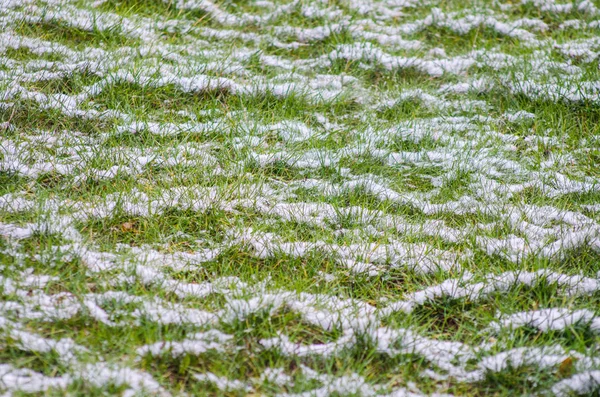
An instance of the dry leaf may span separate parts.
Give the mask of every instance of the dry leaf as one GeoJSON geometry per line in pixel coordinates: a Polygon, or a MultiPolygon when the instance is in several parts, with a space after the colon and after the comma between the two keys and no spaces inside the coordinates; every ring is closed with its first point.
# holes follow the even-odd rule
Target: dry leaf
{"type": "Polygon", "coordinates": [[[572,373],[573,367],[573,358],[569,357],[566,358],[566,359],[562,361],[558,369],[559,374],[562,376],[568,376],[572,373]]]}
{"type": "Polygon", "coordinates": [[[121,226],[121,230],[124,232],[132,231],[134,227],[134,224],[131,222],[124,222],[121,226]]]}

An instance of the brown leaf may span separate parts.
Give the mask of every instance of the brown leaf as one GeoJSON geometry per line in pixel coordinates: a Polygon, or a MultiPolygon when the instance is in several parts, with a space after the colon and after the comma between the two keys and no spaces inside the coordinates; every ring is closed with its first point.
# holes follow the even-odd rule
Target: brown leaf
{"type": "Polygon", "coordinates": [[[124,232],[128,232],[133,230],[134,228],[134,224],[131,222],[124,222],[121,226],[121,230],[124,232]]]}
{"type": "Polygon", "coordinates": [[[564,360],[563,360],[559,366],[558,370],[559,374],[563,377],[569,376],[572,372],[573,368],[573,361],[574,361],[572,357],[568,357],[564,360]]]}

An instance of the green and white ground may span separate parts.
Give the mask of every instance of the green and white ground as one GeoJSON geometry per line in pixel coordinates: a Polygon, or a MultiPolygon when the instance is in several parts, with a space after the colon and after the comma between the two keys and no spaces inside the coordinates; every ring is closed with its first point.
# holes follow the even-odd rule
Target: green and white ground
{"type": "Polygon", "coordinates": [[[600,2],[590,1],[305,0],[0,0],[0,395],[278,395],[282,396],[589,395],[600,392],[600,2]]]}

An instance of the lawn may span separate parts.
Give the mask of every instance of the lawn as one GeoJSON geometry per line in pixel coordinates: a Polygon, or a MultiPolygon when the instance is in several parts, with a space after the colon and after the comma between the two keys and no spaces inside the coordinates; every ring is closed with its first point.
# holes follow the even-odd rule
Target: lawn
{"type": "Polygon", "coordinates": [[[596,0],[420,0],[0,0],[0,395],[144,396],[434,396],[599,395],[600,389],[600,1],[596,0]]]}

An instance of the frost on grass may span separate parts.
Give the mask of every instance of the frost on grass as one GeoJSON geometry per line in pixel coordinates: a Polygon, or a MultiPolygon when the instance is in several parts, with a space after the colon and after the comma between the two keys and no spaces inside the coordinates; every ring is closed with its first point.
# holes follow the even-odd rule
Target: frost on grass
{"type": "Polygon", "coordinates": [[[252,393],[287,396],[384,395],[391,396],[513,394],[590,395],[600,389],[600,222],[600,129],[600,10],[598,2],[540,0],[467,2],[407,1],[144,1],[0,0],[0,394],[34,393],[151,395],[252,393]]]}

